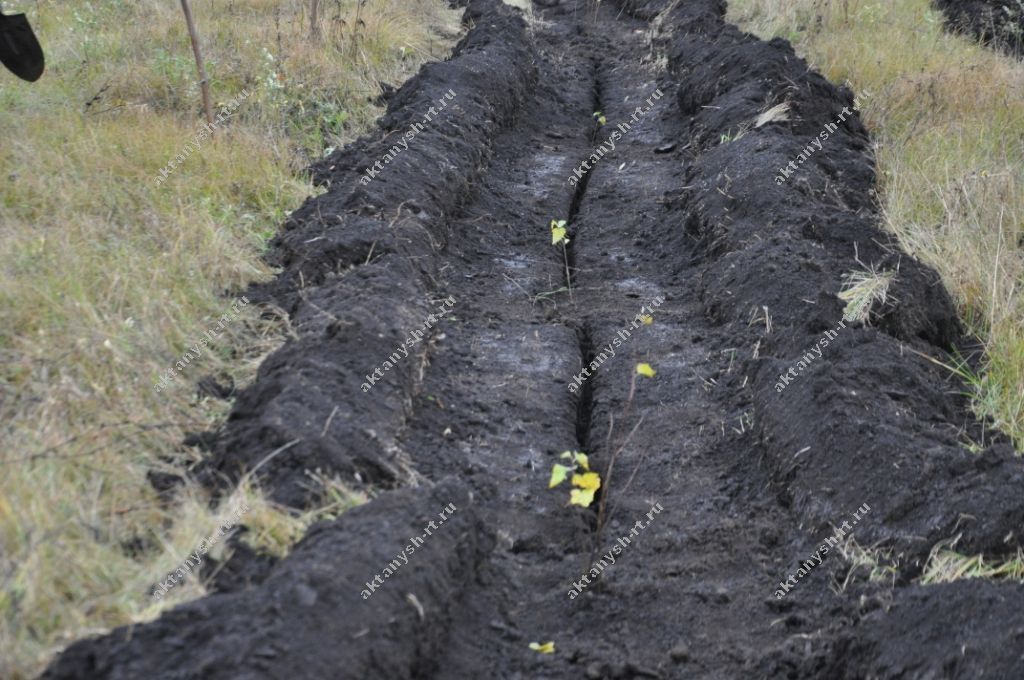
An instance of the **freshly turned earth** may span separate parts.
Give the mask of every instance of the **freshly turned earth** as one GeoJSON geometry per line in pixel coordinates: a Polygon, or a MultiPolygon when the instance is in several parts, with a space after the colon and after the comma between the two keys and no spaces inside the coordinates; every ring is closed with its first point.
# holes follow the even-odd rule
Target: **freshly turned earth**
{"type": "Polygon", "coordinates": [[[763,42],[724,22],[724,3],[716,0],[535,4],[535,22],[495,0],[470,0],[464,13],[469,31],[448,62],[430,64],[394,94],[377,132],[330,156],[314,173],[329,190],[294,212],[272,246],[280,277],[250,295],[286,308],[298,337],[269,357],[220,430],[194,437],[207,456],[192,474],[219,492],[253,468],[277,502],[299,508],[318,500],[311,469],[377,493],[371,501],[313,529],[279,562],[240,549],[210,594],[145,623],[71,645],[52,665],[45,678],[433,678],[439,680],[577,678],[1024,678],[1024,593],[1020,585],[983,580],[924,587],[916,582],[933,547],[959,534],[958,550],[997,559],[1021,547],[1024,468],[1008,442],[997,438],[979,455],[961,445],[982,432],[949,374],[931,362],[965,340],[937,274],[908,256],[879,225],[869,133],[854,114],[785,183],[775,178],[854,98],[809,69],[784,40],[763,42]],[[843,316],[842,276],[867,265],[897,273],[886,304],[872,308],[870,325],[852,323],[781,393],[775,383],[843,316]],[[858,545],[888,556],[896,575],[874,582],[834,549],[782,599],[779,586],[863,503],[871,508],[852,531],[858,545]],[[551,467],[565,450],[584,450],[605,481],[606,524],[598,535],[598,507],[568,506],[566,487],[547,489],[551,467]],[[365,393],[361,384],[450,295],[454,309],[365,393]],[[442,112],[367,185],[359,180],[451,88],[459,108],[442,112]],[[359,593],[450,502],[458,510],[366,599],[359,593]],[[640,519],[645,525],[592,585],[571,600],[569,590],[640,519]],[[568,178],[617,129],[621,136],[575,187],[568,178]],[[617,336],[622,341],[576,392],[567,387],[617,336]],[[552,246],[549,222],[568,220],[569,247],[552,246]],[[761,112],[788,101],[789,116],[755,126],[761,112]],[[638,312],[660,295],[653,324],[632,328],[638,312]],[[638,361],[658,371],[629,393],[638,361]],[[553,655],[530,650],[529,642],[555,642],[553,655]]]}

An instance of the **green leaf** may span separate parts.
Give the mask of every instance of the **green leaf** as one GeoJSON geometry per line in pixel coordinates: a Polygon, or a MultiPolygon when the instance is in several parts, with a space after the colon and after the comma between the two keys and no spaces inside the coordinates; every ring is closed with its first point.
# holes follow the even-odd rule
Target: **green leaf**
{"type": "Polygon", "coordinates": [[[549,483],[549,489],[557,486],[567,479],[568,475],[573,469],[559,464],[554,464],[552,469],[551,476],[549,483]]]}

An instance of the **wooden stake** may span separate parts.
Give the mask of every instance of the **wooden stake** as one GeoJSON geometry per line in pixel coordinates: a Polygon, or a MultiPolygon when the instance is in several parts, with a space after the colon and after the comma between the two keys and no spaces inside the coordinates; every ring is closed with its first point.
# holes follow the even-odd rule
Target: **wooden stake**
{"type": "Polygon", "coordinates": [[[207,121],[211,126],[214,122],[213,113],[210,98],[209,85],[202,54],[199,38],[196,29],[190,5],[189,0],[181,0],[182,5],[196,61],[204,108],[207,121]]]}
{"type": "Polygon", "coordinates": [[[311,38],[316,39],[320,36],[319,14],[320,0],[311,0],[311,5],[310,32],[311,38]]]}

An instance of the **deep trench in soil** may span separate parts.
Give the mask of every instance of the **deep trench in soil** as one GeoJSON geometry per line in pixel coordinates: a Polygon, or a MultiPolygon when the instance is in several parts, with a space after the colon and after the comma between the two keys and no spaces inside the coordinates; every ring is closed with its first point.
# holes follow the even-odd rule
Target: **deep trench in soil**
{"type": "Polygon", "coordinates": [[[368,137],[332,157],[317,172],[330,191],[295,213],[274,245],[283,274],[258,294],[290,311],[299,338],[266,361],[255,384],[241,394],[224,429],[195,438],[208,455],[195,474],[216,488],[294,439],[300,442],[261,468],[263,482],[283,504],[301,507],[317,494],[303,471],[318,468],[380,492],[372,501],[314,529],[278,563],[243,553],[206,598],[183,605],[149,623],[76,644],[54,663],[46,677],[631,678],[713,678],[1012,677],[1022,662],[1012,650],[1023,628],[983,622],[983,612],[1019,622],[1020,588],[990,581],[926,587],[913,582],[925,555],[969,513],[982,519],[965,529],[965,544],[992,556],[1012,549],[1024,509],[1016,491],[1024,475],[1003,441],[981,456],[962,456],[956,438],[967,411],[932,364],[903,352],[904,345],[934,354],[957,339],[958,328],[948,300],[930,272],[903,255],[897,309],[850,331],[816,370],[778,395],[775,377],[842,316],[838,284],[857,256],[885,263],[894,245],[876,229],[867,132],[853,119],[804,178],[777,192],[774,174],[851,95],[808,71],[781,40],[766,44],[723,24],[720,2],[685,3],[540,4],[530,27],[501,2],[469,2],[470,33],[449,62],[429,66],[394,95],[382,131],[402,131],[448,86],[463,110],[427,132],[365,189],[355,178],[391,144],[368,137]],[[897,554],[895,577],[872,581],[834,549],[780,598],[776,591],[864,503],[872,508],[853,531],[861,545],[897,554]],[[605,523],[597,535],[597,507],[569,506],[567,488],[547,489],[551,467],[565,450],[584,450],[604,479],[605,523]],[[366,390],[373,369],[449,295],[454,310],[366,390]],[[458,509],[375,588],[368,585],[449,502],[458,509]],[[794,118],[754,128],[751,121],[781,98],[796,100],[794,118]],[[574,188],[568,178],[618,131],[618,136],[574,188]],[[551,244],[549,222],[568,220],[570,245],[551,244]],[[637,363],[650,363],[657,375],[634,378],[637,363]],[[569,387],[583,367],[593,368],[574,392],[569,387]],[[554,641],[553,655],[528,646],[554,641]]]}

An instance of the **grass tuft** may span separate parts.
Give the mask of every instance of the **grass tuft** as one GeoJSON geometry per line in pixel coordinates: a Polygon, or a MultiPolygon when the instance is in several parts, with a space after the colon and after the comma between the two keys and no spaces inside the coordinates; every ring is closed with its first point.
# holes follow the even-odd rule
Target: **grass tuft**
{"type": "Polygon", "coordinates": [[[843,592],[854,582],[859,579],[865,579],[871,583],[888,583],[889,587],[893,587],[898,575],[898,561],[893,556],[891,550],[874,547],[864,547],[859,545],[851,535],[837,546],[842,558],[849,566],[842,583],[837,585],[838,592],[843,592]]]}
{"type": "Polygon", "coordinates": [[[843,288],[838,297],[847,303],[844,309],[844,317],[846,321],[868,323],[873,306],[877,303],[884,306],[888,298],[888,290],[895,276],[894,272],[877,272],[872,266],[866,270],[851,272],[844,275],[843,280],[843,288]]]}
{"type": "Polygon", "coordinates": [[[1018,581],[1024,581],[1024,551],[1019,550],[1014,557],[1000,560],[988,560],[982,555],[965,555],[954,551],[956,539],[938,544],[933,550],[919,580],[923,584],[932,584],[949,583],[963,579],[978,578],[1018,581]]]}

